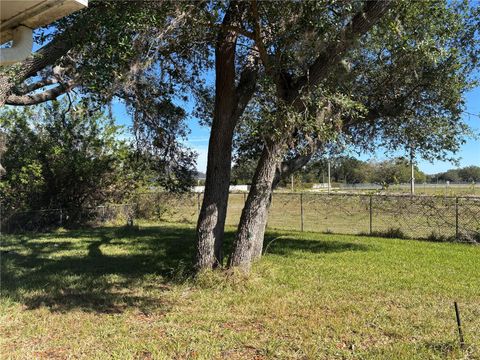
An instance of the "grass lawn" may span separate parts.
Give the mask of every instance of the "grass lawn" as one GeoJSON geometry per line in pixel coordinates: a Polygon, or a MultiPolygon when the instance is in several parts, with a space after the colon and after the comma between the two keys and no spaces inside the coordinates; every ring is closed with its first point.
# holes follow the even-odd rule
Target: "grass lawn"
{"type": "Polygon", "coordinates": [[[205,274],[194,280],[186,278],[194,246],[194,232],[190,227],[172,224],[129,231],[117,228],[100,228],[40,235],[2,236],[2,295],[0,305],[1,359],[173,359],[409,359],[480,358],[480,246],[311,233],[269,232],[267,255],[256,265],[248,278],[223,273],[205,274]],[[458,346],[453,301],[459,301],[467,347],[462,353],[458,346]]]}

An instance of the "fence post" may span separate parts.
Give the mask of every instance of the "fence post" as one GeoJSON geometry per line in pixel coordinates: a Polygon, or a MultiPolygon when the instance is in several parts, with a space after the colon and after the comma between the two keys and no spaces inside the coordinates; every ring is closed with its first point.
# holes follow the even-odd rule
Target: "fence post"
{"type": "Polygon", "coordinates": [[[369,199],[370,204],[369,209],[369,231],[370,235],[372,235],[373,229],[373,197],[374,196],[370,195],[370,199],[369,199]]]}
{"type": "Polygon", "coordinates": [[[461,320],[458,305],[458,304],[455,300],[454,304],[456,316],[457,323],[457,327],[459,335],[460,345],[461,349],[464,349],[465,345],[464,337],[463,334],[461,320]]]}
{"type": "MultiPolygon", "coordinates": [[[[134,206],[130,205],[131,204],[126,204],[127,222],[127,227],[130,227],[134,225],[134,219],[135,215],[134,213],[135,209],[134,206]]],[[[138,205],[138,199],[137,197],[136,202],[138,205]]]]}
{"type": "Polygon", "coordinates": [[[303,214],[304,216],[303,205],[303,193],[300,193],[300,206],[301,214],[300,212],[301,218],[301,230],[303,233],[304,229],[304,218],[303,214]]]}
{"type": "Polygon", "coordinates": [[[459,203],[459,199],[457,195],[455,198],[455,236],[458,241],[459,238],[459,203]]]}
{"type": "Polygon", "coordinates": [[[60,210],[60,226],[63,226],[63,213],[62,208],[58,209],[60,210]]]}

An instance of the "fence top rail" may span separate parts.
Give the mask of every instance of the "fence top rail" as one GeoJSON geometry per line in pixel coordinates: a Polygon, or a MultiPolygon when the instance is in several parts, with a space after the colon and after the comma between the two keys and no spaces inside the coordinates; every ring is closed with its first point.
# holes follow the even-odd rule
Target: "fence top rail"
{"type": "MultiPolygon", "coordinates": [[[[311,192],[301,191],[299,192],[274,192],[273,195],[284,195],[297,196],[301,194],[303,195],[322,196],[340,196],[365,197],[369,197],[390,198],[388,197],[409,198],[413,197],[416,198],[426,198],[449,199],[459,199],[480,200],[480,195],[470,195],[466,194],[458,195],[426,194],[411,194],[407,193],[403,194],[399,194],[357,193],[344,192],[332,191],[329,193],[311,192]]],[[[202,193],[187,192],[179,194],[177,193],[171,193],[164,191],[157,191],[155,192],[142,192],[137,194],[138,196],[143,195],[170,195],[174,196],[185,195],[198,195],[202,193]]],[[[230,192],[229,195],[244,195],[247,193],[235,192],[230,192]]]]}
{"type": "Polygon", "coordinates": [[[374,194],[352,193],[333,192],[329,193],[305,192],[275,192],[274,195],[284,195],[297,196],[301,194],[303,195],[307,195],[323,197],[349,197],[367,197],[390,198],[420,198],[451,199],[461,199],[480,200],[480,196],[474,195],[442,195],[408,194],[374,194]]]}

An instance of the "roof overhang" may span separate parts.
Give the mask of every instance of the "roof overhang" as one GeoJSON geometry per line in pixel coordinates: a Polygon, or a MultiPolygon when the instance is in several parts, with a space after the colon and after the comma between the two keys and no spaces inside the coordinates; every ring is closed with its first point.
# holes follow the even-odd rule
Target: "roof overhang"
{"type": "Polygon", "coordinates": [[[88,5],[88,0],[0,0],[0,43],[2,44],[13,39],[14,29],[21,25],[34,29],[40,27],[45,26],[59,19],[85,7],[88,5]]]}

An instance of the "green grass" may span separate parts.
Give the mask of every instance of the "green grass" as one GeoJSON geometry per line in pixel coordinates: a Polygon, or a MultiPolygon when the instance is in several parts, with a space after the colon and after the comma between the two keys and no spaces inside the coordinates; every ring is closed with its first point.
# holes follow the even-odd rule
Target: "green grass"
{"type": "Polygon", "coordinates": [[[39,235],[2,236],[2,295],[0,304],[1,358],[6,359],[263,359],[407,359],[480,358],[480,247],[471,245],[311,233],[271,232],[267,234],[267,255],[255,265],[250,276],[220,272],[203,274],[195,280],[188,278],[188,270],[192,260],[194,231],[183,225],[165,225],[128,231],[120,228],[99,228],[39,235]],[[467,345],[463,353],[458,346],[453,301],[459,301],[467,345]]]}
{"type": "MultiPolygon", "coordinates": [[[[456,196],[480,196],[480,188],[479,184],[452,184],[448,185],[444,184],[430,184],[416,183],[415,188],[415,195],[456,196]]],[[[364,189],[351,187],[344,188],[340,187],[335,187],[330,190],[334,193],[376,193],[388,195],[397,194],[410,194],[410,186],[407,184],[394,185],[394,184],[383,190],[364,189]]],[[[310,186],[302,189],[298,189],[295,191],[311,191],[310,186]]],[[[318,190],[315,192],[325,193],[328,191],[324,189],[322,190],[318,190]]],[[[285,192],[290,192],[290,189],[281,189],[285,192]]]]}
{"type": "MultiPolygon", "coordinates": [[[[425,184],[417,183],[415,187],[415,193],[418,195],[426,195],[449,196],[480,196],[480,186],[477,184],[474,185],[470,184],[451,184],[447,186],[444,184],[425,184]]],[[[393,185],[384,193],[410,193],[410,190],[408,186],[399,186],[393,185]]]]}

